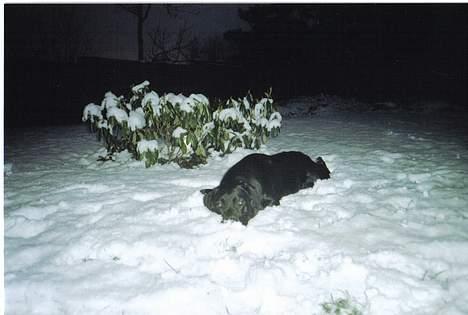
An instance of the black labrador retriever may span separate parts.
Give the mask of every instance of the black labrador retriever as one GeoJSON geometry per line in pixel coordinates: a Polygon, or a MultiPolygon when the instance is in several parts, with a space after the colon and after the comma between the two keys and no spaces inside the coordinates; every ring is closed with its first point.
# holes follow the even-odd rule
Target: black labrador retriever
{"type": "Polygon", "coordinates": [[[261,210],[268,206],[279,205],[280,199],[284,196],[295,193],[302,189],[312,187],[317,180],[330,178],[330,172],[322,158],[318,157],[315,162],[308,156],[300,152],[290,151],[273,155],[257,154],[248,155],[230,168],[223,177],[219,186],[212,189],[201,189],[205,206],[212,211],[222,216],[223,221],[228,219],[239,221],[245,225],[261,210]]]}

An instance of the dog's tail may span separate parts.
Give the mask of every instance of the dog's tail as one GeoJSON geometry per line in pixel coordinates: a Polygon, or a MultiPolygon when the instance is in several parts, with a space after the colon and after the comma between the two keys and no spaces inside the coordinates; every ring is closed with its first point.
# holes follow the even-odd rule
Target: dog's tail
{"type": "Polygon", "coordinates": [[[316,163],[318,167],[317,171],[320,179],[329,179],[330,177],[330,172],[324,160],[320,157],[318,157],[316,161],[316,163]]]}

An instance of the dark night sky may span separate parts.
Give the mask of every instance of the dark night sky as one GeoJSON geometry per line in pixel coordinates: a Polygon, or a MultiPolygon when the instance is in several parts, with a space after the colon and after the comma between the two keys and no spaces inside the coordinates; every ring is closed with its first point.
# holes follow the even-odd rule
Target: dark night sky
{"type": "MultiPolygon", "coordinates": [[[[61,40],[65,21],[71,20],[73,24],[79,25],[79,32],[90,38],[91,48],[88,55],[111,58],[135,60],[137,55],[136,34],[136,17],[116,5],[83,4],[79,5],[7,5],[5,12],[6,22],[6,32],[10,35],[9,48],[13,48],[15,56],[22,55],[27,57],[41,55],[37,48],[44,37],[61,40]]],[[[248,28],[247,24],[238,18],[237,9],[243,5],[189,4],[176,6],[177,16],[170,16],[164,6],[160,4],[153,4],[148,18],[145,22],[145,34],[156,28],[159,24],[165,29],[175,33],[186,21],[194,35],[201,39],[217,35],[222,36],[223,32],[234,28],[248,28]]],[[[148,38],[145,36],[146,45],[148,48],[148,38]]]]}
{"type": "MultiPolygon", "coordinates": [[[[9,5],[5,6],[6,56],[43,57],[48,54],[54,55],[43,50],[53,50],[55,45],[68,41],[73,42],[78,37],[84,37],[87,44],[84,54],[110,58],[135,60],[137,56],[136,31],[136,17],[114,4],[102,5],[92,4],[70,5],[9,5]]],[[[221,36],[226,30],[241,28],[245,30],[249,30],[249,25],[238,17],[238,8],[249,5],[221,4],[200,4],[178,5],[179,10],[176,16],[169,16],[165,6],[161,4],[153,4],[148,18],[145,23],[145,50],[151,45],[147,34],[159,25],[163,28],[174,33],[186,22],[191,29],[192,33],[202,40],[215,35],[221,36]]],[[[466,5],[462,11],[456,8],[420,10],[421,14],[414,14],[414,25],[407,25],[403,31],[409,33],[416,33],[420,31],[419,24],[423,23],[425,31],[445,37],[455,36],[454,32],[467,31],[460,28],[467,28],[466,15],[466,5]]],[[[393,27],[397,29],[401,18],[401,11],[394,14],[388,9],[389,15],[384,8],[376,19],[388,18],[393,27]]],[[[334,9],[338,16],[346,5],[335,5],[334,9]]],[[[360,22],[358,17],[358,23],[368,23],[369,19],[365,22],[360,22]]],[[[372,3],[366,6],[371,7],[372,3]]]]}

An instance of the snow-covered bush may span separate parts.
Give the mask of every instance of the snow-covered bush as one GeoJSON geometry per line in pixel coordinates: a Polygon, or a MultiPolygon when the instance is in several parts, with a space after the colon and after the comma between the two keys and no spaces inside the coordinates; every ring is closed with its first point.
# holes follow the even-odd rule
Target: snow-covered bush
{"type": "Polygon", "coordinates": [[[256,103],[250,93],[242,99],[229,99],[225,104],[221,103],[217,110],[213,114],[213,121],[205,128],[214,132],[208,133],[211,141],[215,150],[225,153],[229,153],[240,147],[252,149],[258,149],[262,143],[265,143],[270,136],[277,136],[280,130],[282,117],[273,107],[273,102],[270,91],[267,95],[256,103]]]}
{"type": "Polygon", "coordinates": [[[106,93],[101,105],[89,104],[84,108],[82,120],[90,122],[91,131],[97,131],[98,137],[104,141],[110,159],[114,153],[127,150],[138,160],[144,160],[147,167],[159,163],[176,162],[182,167],[191,167],[205,162],[211,151],[217,151],[223,154],[232,152],[239,147],[258,149],[269,137],[278,135],[281,125],[281,115],[274,109],[270,91],[260,101],[255,101],[250,93],[242,99],[233,99],[210,106],[208,98],[201,94],[192,94],[187,97],[183,95],[170,93],[159,96],[157,92],[150,90],[149,81],[131,87],[131,98],[118,97],[111,92],[106,93]]]}

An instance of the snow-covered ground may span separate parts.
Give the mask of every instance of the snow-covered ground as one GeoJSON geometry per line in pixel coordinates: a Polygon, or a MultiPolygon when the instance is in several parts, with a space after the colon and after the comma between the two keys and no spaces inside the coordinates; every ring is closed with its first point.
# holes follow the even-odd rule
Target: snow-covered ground
{"type": "Polygon", "coordinates": [[[313,157],[322,156],[332,172],[330,180],[318,182],[315,187],[283,198],[280,206],[265,208],[246,227],[237,222],[220,223],[220,217],[205,208],[199,190],[217,185],[225,171],[251,151],[241,150],[225,157],[213,156],[208,164],[193,170],[181,169],[173,164],[146,169],[143,162],[132,161],[127,154],[120,154],[115,162],[97,162],[97,157],[105,152],[84,126],[7,131],[5,154],[5,193],[4,204],[6,314],[322,314],[326,310],[320,305],[343,297],[364,314],[468,314],[468,132],[463,126],[466,119],[457,114],[413,114],[378,112],[359,114],[346,111],[324,111],[317,115],[284,120],[280,136],[272,140],[259,151],[270,154],[286,150],[300,150],[313,157]]]}

